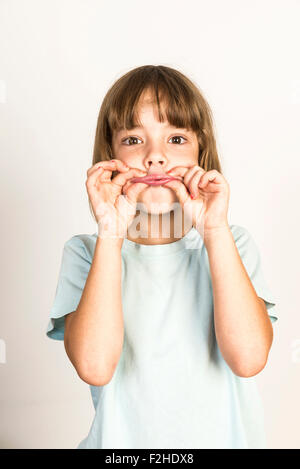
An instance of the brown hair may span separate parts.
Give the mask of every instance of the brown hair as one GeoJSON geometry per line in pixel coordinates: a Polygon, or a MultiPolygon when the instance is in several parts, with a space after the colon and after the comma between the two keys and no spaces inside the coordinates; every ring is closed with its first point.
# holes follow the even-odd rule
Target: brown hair
{"type": "MultiPolygon", "coordinates": [[[[122,76],[110,87],[103,100],[100,110],[97,123],[93,154],[93,165],[100,161],[108,161],[116,157],[112,155],[112,139],[113,131],[125,128],[127,130],[140,124],[136,111],[139,99],[143,91],[150,90],[156,98],[160,123],[165,121],[159,104],[164,101],[167,121],[172,125],[192,130],[197,134],[199,146],[198,164],[207,171],[213,169],[222,172],[215,141],[213,120],[211,109],[196,84],[178,70],[162,65],[144,65],[131,70],[122,76]]],[[[113,178],[117,172],[113,172],[113,178]]]]}

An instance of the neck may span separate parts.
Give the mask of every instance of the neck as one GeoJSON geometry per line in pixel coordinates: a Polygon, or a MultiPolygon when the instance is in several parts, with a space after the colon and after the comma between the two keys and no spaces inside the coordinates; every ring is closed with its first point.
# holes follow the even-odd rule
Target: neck
{"type": "Polygon", "coordinates": [[[175,217],[173,209],[171,212],[160,214],[154,214],[148,213],[138,210],[136,215],[132,223],[127,230],[127,239],[135,242],[139,244],[153,245],[162,244],[168,244],[179,240],[191,229],[189,225],[186,229],[184,226],[184,218],[181,209],[181,213],[177,212],[175,217]]]}

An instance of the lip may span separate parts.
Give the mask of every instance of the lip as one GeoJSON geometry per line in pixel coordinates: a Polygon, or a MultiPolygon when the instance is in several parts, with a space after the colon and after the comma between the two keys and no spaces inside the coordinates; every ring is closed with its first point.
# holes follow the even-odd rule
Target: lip
{"type": "Polygon", "coordinates": [[[181,182],[181,179],[163,174],[152,174],[147,176],[139,177],[135,177],[131,179],[131,182],[135,183],[136,182],[141,182],[150,185],[155,186],[162,185],[172,180],[180,180],[181,182]]]}

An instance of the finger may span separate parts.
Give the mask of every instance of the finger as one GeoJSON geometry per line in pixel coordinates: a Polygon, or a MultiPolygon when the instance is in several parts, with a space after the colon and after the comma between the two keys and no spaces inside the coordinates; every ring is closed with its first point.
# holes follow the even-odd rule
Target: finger
{"type": "Polygon", "coordinates": [[[197,165],[196,165],[189,169],[189,171],[185,174],[183,182],[188,189],[191,194],[191,188],[190,190],[191,184],[191,182],[195,174],[200,171],[202,175],[205,171],[197,165]]]}
{"type": "Polygon", "coordinates": [[[128,181],[132,178],[135,177],[142,177],[146,175],[148,173],[145,171],[141,170],[137,168],[132,168],[127,171],[119,174],[112,179],[112,181],[113,183],[118,185],[121,187],[128,181]]]}
{"type": "Polygon", "coordinates": [[[118,159],[114,159],[110,160],[110,163],[115,163],[114,170],[121,171],[128,171],[130,169],[128,165],[124,162],[118,159]]]}
{"type": "Polygon", "coordinates": [[[197,198],[201,195],[200,192],[198,185],[201,178],[205,172],[204,170],[200,169],[201,170],[198,169],[192,176],[192,177],[189,182],[188,186],[191,196],[192,199],[196,199],[197,198]]]}
{"type": "Polygon", "coordinates": [[[107,170],[112,171],[116,170],[121,171],[128,171],[129,167],[122,161],[117,159],[113,159],[111,160],[107,160],[98,162],[88,169],[87,174],[87,176],[89,176],[96,171],[101,167],[102,167],[107,170]]]}
{"type": "Polygon", "coordinates": [[[87,170],[87,176],[89,176],[98,169],[100,168],[103,163],[103,161],[99,161],[101,162],[98,162],[92,166],[87,170]]]}
{"type": "Polygon", "coordinates": [[[102,167],[98,167],[96,170],[89,175],[86,181],[86,186],[88,187],[92,187],[96,186],[96,183],[99,177],[103,175],[104,171],[104,168],[102,167]]]}
{"type": "Polygon", "coordinates": [[[167,172],[168,175],[175,176],[173,177],[179,176],[183,178],[185,175],[189,170],[189,168],[182,166],[176,166],[167,172]]]}
{"type": "Polygon", "coordinates": [[[127,182],[123,188],[123,192],[126,197],[130,203],[135,204],[136,204],[139,195],[148,185],[145,183],[133,183],[127,182]]]}
{"type": "Polygon", "coordinates": [[[102,165],[96,168],[92,171],[88,177],[87,182],[86,181],[87,186],[96,186],[96,185],[99,180],[108,182],[111,180],[111,176],[113,168],[111,164],[111,166],[105,165],[106,166],[102,165]]]}
{"type": "Polygon", "coordinates": [[[174,180],[172,180],[165,183],[164,182],[163,186],[172,189],[175,193],[180,203],[183,204],[189,199],[189,195],[186,187],[183,182],[178,181],[174,180]]]}
{"type": "Polygon", "coordinates": [[[183,178],[183,182],[188,189],[192,178],[197,171],[202,171],[204,174],[205,170],[197,165],[193,166],[188,168],[179,166],[174,168],[168,172],[168,174],[176,176],[177,174],[183,178]]]}
{"type": "Polygon", "coordinates": [[[205,188],[207,185],[211,183],[216,184],[220,184],[224,183],[224,181],[222,175],[216,170],[211,170],[206,172],[201,176],[201,177],[198,183],[198,187],[201,189],[205,188]]]}
{"type": "Polygon", "coordinates": [[[100,180],[106,182],[111,182],[111,180],[112,172],[116,170],[117,166],[117,170],[124,174],[128,173],[130,169],[127,165],[120,160],[110,160],[112,161],[101,162],[101,166],[99,166],[90,174],[89,178],[91,178],[91,180],[90,184],[91,184],[95,185],[98,180],[99,176],[101,176],[100,180]]]}
{"type": "Polygon", "coordinates": [[[120,160],[110,160],[107,165],[105,163],[104,168],[103,177],[100,179],[106,182],[111,182],[113,176],[119,172],[124,173],[128,172],[130,168],[123,162],[120,160]]]}
{"type": "Polygon", "coordinates": [[[188,189],[191,194],[191,182],[194,176],[197,172],[201,172],[201,174],[205,174],[205,170],[197,165],[195,165],[191,167],[187,169],[187,168],[179,166],[174,168],[174,169],[169,171],[168,174],[173,175],[174,173],[174,176],[178,174],[179,175],[183,177],[183,182],[188,189]]]}
{"type": "MultiPolygon", "coordinates": [[[[138,193],[146,187],[148,187],[148,184],[141,182],[133,182],[132,179],[137,176],[140,177],[140,176],[144,176],[148,173],[145,171],[143,171],[136,168],[132,168],[130,171],[129,178],[126,178],[125,182],[122,188],[123,193],[126,193],[129,187],[134,186],[132,187],[137,187],[137,193],[138,193]]],[[[135,190],[130,192],[135,193],[135,190]]]]}

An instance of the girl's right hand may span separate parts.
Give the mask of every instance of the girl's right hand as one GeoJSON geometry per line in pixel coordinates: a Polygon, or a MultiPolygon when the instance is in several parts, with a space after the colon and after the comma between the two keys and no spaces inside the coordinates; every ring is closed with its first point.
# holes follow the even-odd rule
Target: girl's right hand
{"type": "Polygon", "coordinates": [[[130,179],[134,177],[140,177],[145,176],[147,172],[134,168],[129,168],[123,161],[116,159],[99,162],[92,166],[87,172],[86,188],[95,218],[98,225],[98,237],[118,238],[126,236],[127,230],[133,219],[136,213],[136,207],[138,195],[147,185],[143,183],[134,183],[130,184],[130,179]],[[113,171],[120,171],[112,180],[111,177],[113,171]],[[126,190],[123,191],[123,186],[127,183],[126,190]]]}

